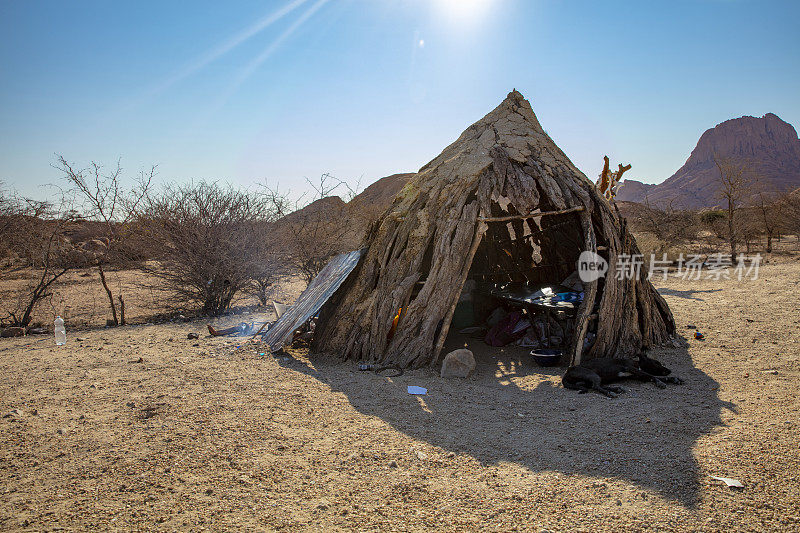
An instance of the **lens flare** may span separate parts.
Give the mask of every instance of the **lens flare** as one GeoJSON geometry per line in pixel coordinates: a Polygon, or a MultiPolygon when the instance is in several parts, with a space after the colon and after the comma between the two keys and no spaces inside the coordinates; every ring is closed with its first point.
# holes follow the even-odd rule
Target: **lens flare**
{"type": "Polygon", "coordinates": [[[472,23],[478,20],[487,13],[487,12],[495,0],[436,0],[437,13],[444,18],[454,22],[463,23],[472,23]]]}

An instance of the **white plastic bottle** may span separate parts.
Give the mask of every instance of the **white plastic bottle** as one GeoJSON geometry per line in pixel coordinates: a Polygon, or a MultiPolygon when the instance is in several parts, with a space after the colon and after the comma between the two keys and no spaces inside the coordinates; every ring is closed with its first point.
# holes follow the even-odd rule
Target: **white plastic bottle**
{"type": "Polygon", "coordinates": [[[66,343],[66,332],[65,328],[64,321],[60,316],[57,316],[54,322],[55,339],[56,345],[60,346],[66,343]]]}

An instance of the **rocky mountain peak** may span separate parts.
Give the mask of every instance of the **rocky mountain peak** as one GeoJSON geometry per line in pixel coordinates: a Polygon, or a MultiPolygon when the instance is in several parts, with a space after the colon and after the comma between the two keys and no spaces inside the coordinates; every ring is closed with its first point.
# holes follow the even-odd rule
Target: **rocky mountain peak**
{"type": "Polygon", "coordinates": [[[800,143],[795,128],[772,112],[760,117],[745,116],[725,121],[703,133],[687,161],[676,173],[659,185],[649,185],[627,179],[618,196],[621,201],[643,202],[646,197],[649,202],[657,205],[671,202],[689,208],[713,207],[720,202],[717,192],[718,173],[714,161],[715,156],[746,162],[759,180],[758,188],[769,192],[785,190],[800,187],[800,143]]]}

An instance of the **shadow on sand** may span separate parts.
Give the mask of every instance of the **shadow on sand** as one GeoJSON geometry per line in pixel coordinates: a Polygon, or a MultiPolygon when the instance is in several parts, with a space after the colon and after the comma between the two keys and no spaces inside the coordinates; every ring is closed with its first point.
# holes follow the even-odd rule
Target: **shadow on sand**
{"type": "Polygon", "coordinates": [[[695,289],[685,290],[679,290],[664,288],[660,288],[656,290],[663,296],[666,295],[673,296],[690,300],[701,301],[705,301],[704,298],[698,297],[695,295],[698,294],[713,293],[721,291],[723,289],[715,289],[699,290],[695,289]]]}
{"type": "Polygon", "coordinates": [[[293,358],[283,363],[290,369],[307,374],[329,385],[333,391],[344,393],[353,407],[365,415],[378,417],[403,433],[448,451],[470,455],[485,465],[513,462],[535,471],[557,471],[569,474],[617,478],[657,492],[688,507],[696,507],[700,490],[698,465],[691,451],[697,439],[721,424],[721,409],[735,409],[734,405],[718,400],[716,382],[693,365],[686,348],[660,349],[650,353],[684,379],[686,384],[661,390],[648,383],[629,382],[622,385],[627,392],[614,399],[567,390],[559,384],[563,368],[539,368],[527,357],[527,350],[489,348],[480,341],[451,336],[444,351],[467,345],[476,353],[478,365],[474,376],[466,380],[440,378],[432,369],[413,370],[397,378],[383,378],[371,372],[354,372],[355,363],[340,363],[323,356],[312,356],[310,365],[293,358]],[[407,394],[407,385],[427,387],[428,395],[420,397],[407,394]]]}

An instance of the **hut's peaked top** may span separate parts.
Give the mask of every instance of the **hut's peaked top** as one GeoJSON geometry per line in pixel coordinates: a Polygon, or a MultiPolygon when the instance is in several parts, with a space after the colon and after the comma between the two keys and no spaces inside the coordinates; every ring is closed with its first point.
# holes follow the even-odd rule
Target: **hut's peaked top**
{"type": "Polygon", "coordinates": [[[553,168],[560,164],[567,165],[570,170],[582,176],[580,172],[544,131],[530,105],[520,92],[512,90],[500,105],[484,117],[467,128],[455,142],[450,145],[437,157],[420,169],[419,174],[420,181],[434,177],[451,181],[457,179],[467,179],[478,175],[493,162],[489,151],[496,147],[502,148],[511,160],[524,164],[531,155],[541,162],[544,166],[553,168]]]}

